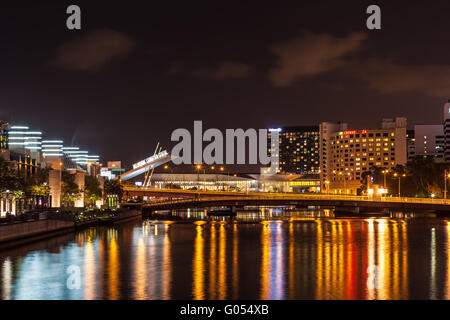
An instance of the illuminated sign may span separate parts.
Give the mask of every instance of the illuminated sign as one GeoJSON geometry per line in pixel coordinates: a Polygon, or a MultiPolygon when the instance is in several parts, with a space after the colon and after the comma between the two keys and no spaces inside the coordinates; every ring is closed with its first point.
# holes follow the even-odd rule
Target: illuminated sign
{"type": "Polygon", "coordinates": [[[367,130],[355,131],[357,130],[347,130],[349,131],[344,131],[343,134],[348,135],[353,135],[357,133],[366,134],[367,132],[367,130]]]}
{"type": "Polygon", "coordinates": [[[101,168],[100,171],[100,176],[105,177],[109,178],[107,179],[112,179],[113,176],[111,171],[107,168],[101,168]]]}
{"type": "Polygon", "coordinates": [[[166,156],[168,156],[168,152],[165,150],[157,154],[147,158],[137,163],[133,164],[133,169],[135,169],[139,167],[143,166],[148,163],[152,162],[158,159],[162,158],[166,156]]]}
{"type": "Polygon", "coordinates": [[[294,181],[289,183],[291,184],[289,185],[294,186],[316,186],[320,184],[320,182],[318,181],[294,181]]]}

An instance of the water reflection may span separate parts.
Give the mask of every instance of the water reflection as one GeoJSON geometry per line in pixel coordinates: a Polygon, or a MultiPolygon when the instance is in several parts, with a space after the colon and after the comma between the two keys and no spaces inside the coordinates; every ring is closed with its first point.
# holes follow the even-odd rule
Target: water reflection
{"type": "Polygon", "coordinates": [[[204,266],[204,247],[203,230],[203,226],[206,222],[196,222],[196,235],[194,249],[195,252],[193,262],[193,281],[192,285],[193,289],[192,295],[194,300],[201,300],[205,299],[204,292],[204,284],[205,280],[204,279],[205,275],[204,266]]]}
{"type": "Polygon", "coordinates": [[[444,290],[445,294],[445,298],[446,300],[450,300],[450,221],[448,221],[446,227],[446,258],[447,256],[446,262],[447,264],[445,269],[446,271],[446,282],[444,290]]]}
{"type": "Polygon", "coordinates": [[[274,299],[450,299],[450,221],[433,219],[337,219],[325,216],[319,217],[289,215],[282,219],[274,211],[266,210],[268,220],[252,223],[201,220],[187,223],[175,223],[171,221],[136,221],[110,228],[91,229],[25,246],[0,253],[0,299],[8,299],[274,299]],[[67,288],[69,266],[80,267],[80,289],[67,288]]]}

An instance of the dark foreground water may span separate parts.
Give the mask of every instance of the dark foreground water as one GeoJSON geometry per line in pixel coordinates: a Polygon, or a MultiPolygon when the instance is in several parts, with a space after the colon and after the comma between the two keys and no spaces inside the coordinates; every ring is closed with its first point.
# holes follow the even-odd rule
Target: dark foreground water
{"type": "MultiPolygon", "coordinates": [[[[262,216],[258,213],[242,215],[238,222],[222,221],[174,221],[137,220],[113,227],[95,228],[0,252],[0,299],[450,299],[450,220],[438,219],[381,218],[373,219],[337,219],[328,213],[317,214],[301,212],[283,212],[279,215],[275,212],[262,216]]],[[[192,218],[189,213],[181,213],[184,218],[192,218]]]]}

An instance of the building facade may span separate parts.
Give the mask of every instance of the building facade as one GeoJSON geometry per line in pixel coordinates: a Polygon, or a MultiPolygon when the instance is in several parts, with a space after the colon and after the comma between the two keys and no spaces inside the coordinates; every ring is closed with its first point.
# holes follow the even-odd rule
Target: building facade
{"type": "Polygon", "coordinates": [[[391,169],[397,165],[405,165],[407,161],[407,154],[406,131],[407,122],[406,118],[397,118],[395,119],[383,119],[380,129],[371,129],[349,130],[341,131],[328,134],[326,141],[327,146],[326,169],[324,185],[322,187],[322,192],[328,192],[336,194],[357,194],[358,190],[363,182],[363,173],[370,170],[373,167],[379,167],[387,169],[391,169]]]}
{"type": "Polygon", "coordinates": [[[8,138],[8,126],[6,122],[0,120],[0,158],[4,159],[5,160],[9,160],[8,138]]]}
{"type": "Polygon", "coordinates": [[[320,152],[319,150],[320,166],[320,179],[321,189],[325,190],[329,188],[328,172],[329,172],[328,163],[328,155],[330,151],[330,138],[334,133],[344,131],[348,129],[347,123],[338,123],[322,122],[319,126],[320,152]]]}
{"type": "Polygon", "coordinates": [[[444,118],[443,122],[444,140],[444,160],[447,164],[448,163],[450,162],[450,99],[449,102],[445,103],[444,108],[444,118]]]}
{"type": "Polygon", "coordinates": [[[414,156],[408,155],[408,160],[410,160],[418,157],[423,158],[433,158],[437,162],[444,162],[444,150],[445,142],[444,136],[443,125],[414,125],[414,156]]]}
{"type": "Polygon", "coordinates": [[[270,143],[272,130],[277,130],[279,134],[279,172],[281,173],[304,174],[319,173],[320,169],[319,148],[320,143],[319,136],[319,126],[297,126],[295,127],[287,127],[275,129],[270,129],[268,135],[268,152],[271,153],[271,147],[270,143]]]}
{"type": "Polygon", "coordinates": [[[415,157],[415,134],[414,130],[407,130],[407,138],[406,136],[407,142],[407,160],[408,162],[413,160],[415,157]]]}

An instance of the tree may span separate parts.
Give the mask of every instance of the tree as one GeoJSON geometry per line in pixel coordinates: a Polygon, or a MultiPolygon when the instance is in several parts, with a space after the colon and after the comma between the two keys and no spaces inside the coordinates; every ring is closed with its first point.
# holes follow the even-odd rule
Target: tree
{"type": "Polygon", "coordinates": [[[21,182],[17,173],[10,165],[7,161],[2,158],[0,158],[0,192],[11,191],[22,191],[21,184],[21,182]]]}
{"type": "Polygon", "coordinates": [[[21,188],[25,193],[26,196],[37,196],[48,197],[50,193],[50,189],[48,185],[50,168],[49,166],[42,168],[41,167],[37,168],[36,172],[33,176],[27,177],[23,171],[19,175],[21,183],[21,188]]]}
{"type": "Polygon", "coordinates": [[[106,180],[104,186],[104,191],[106,195],[114,195],[118,197],[119,201],[119,203],[122,199],[123,195],[123,188],[119,180],[106,180]]]}
{"type": "Polygon", "coordinates": [[[85,176],[85,187],[84,192],[85,198],[85,203],[90,206],[93,206],[97,200],[101,200],[102,198],[102,191],[100,187],[100,184],[97,178],[93,176],[85,176]]]}
{"type": "Polygon", "coordinates": [[[367,181],[368,177],[373,177],[373,183],[378,184],[383,184],[383,173],[382,175],[383,168],[374,166],[375,167],[371,167],[368,171],[364,171],[361,175],[361,181],[360,192],[364,191],[362,190],[367,190],[367,181]]]}
{"type": "Polygon", "coordinates": [[[64,207],[65,206],[73,206],[75,201],[79,198],[80,194],[80,191],[77,184],[75,182],[75,176],[69,173],[70,172],[63,171],[62,173],[61,192],[61,201],[64,207]]]}
{"type": "Polygon", "coordinates": [[[439,197],[443,196],[444,182],[444,170],[446,169],[446,165],[442,163],[435,163],[432,158],[417,158],[407,164],[407,168],[408,174],[412,176],[413,178],[411,182],[415,185],[416,189],[416,194],[421,197],[429,197],[432,193],[439,197]]]}

